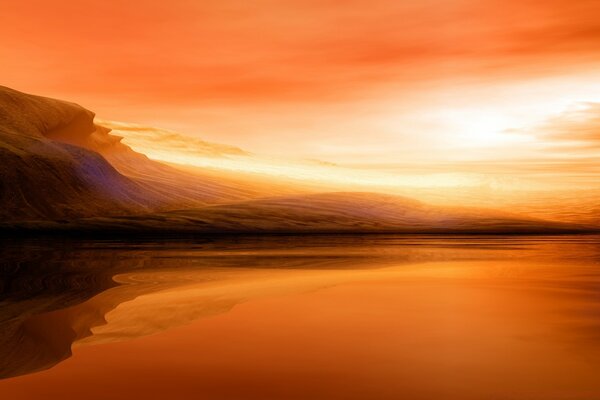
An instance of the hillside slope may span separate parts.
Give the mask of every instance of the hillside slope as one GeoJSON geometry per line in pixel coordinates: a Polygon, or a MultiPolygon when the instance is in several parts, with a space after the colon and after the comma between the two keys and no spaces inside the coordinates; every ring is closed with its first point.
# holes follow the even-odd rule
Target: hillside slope
{"type": "Polygon", "coordinates": [[[27,94],[0,86],[0,218],[5,221],[43,220],[61,220],[97,216],[125,215],[152,211],[204,206],[202,205],[246,200],[263,196],[294,192],[283,186],[269,187],[229,177],[213,176],[201,172],[191,173],[152,160],[121,143],[121,137],[110,134],[110,129],[94,124],[94,113],[74,103],[27,94]]]}
{"type": "Polygon", "coordinates": [[[124,217],[92,218],[71,221],[63,224],[22,224],[11,227],[26,230],[80,231],[93,233],[112,232],[179,233],[210,234],[283,233],[486,233],[494,234],[515,233],[549,233],[585,231],[590,228],[532,219],[485,209],[437,207],[401,197],[374,193],[339,192],[271,198],[198,208],[124,217]]]}
{"type": "Polygon", "coordinates": [[[135,182],[119,173],[98,153],[76,145],[53,140],[57,137],[63,137],[74,143],[88,140],[96,130],[93,120],[93,113],[75,104],[21,93],[4,87],[0,87],[0,205],[0,218],[5,220],[42,219],[66,219],[97,215],[110,215],[148,211],[153,209],[164,200],[151,195],[135,182]]]}

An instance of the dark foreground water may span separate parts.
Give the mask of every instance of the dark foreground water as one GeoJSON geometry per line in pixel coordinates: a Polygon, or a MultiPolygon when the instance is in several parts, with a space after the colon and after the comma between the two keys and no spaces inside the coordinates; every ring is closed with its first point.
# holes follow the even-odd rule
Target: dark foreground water
{"type": "Polygon", "coordinates": [[[0,247],[0,399],[418,399],[502,400],[600,399],[600,236],[494,237],[319,236],[216,240],[140,241],[133,243],[114,240],[2,240],[0,247]]]}

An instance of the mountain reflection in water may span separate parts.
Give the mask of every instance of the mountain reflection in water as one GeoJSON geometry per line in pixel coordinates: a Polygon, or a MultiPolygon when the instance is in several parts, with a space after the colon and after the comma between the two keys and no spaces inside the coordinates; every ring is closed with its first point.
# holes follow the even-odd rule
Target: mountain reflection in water
{"type": "Polygon", "coordinates": [[[193,392],[203,398],[340,398],[483,399],[577,399],[600,398],[600,253],[600,236],[504,237],[382,236],[275,237],[122,242],[117,240],[2,239],[0,258],[0,397],[15,399],[56,398],[147,398],[184,397],[193,392]],[[98,365],[110,367],[98,376],[98,365]]]}

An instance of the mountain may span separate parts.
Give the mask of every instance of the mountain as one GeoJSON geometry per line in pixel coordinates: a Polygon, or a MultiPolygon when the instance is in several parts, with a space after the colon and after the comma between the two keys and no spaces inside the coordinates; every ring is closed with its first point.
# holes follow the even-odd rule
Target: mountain
{"type": "MultiPolygon", "coordinates": [[[[154,211],[189,207],[222,202],[238,201],[264,196],[265,185],[254,185],[241,180],[198,172],[190,173],[149,159],[121,142],[121,137],[110,134],[110,129],[94,123],[94,113],[74,103],[27,94],[0,86],[0,218],[5,221],[42,220],[60,220],[96,216],[125,215],[154,211]]],[[[281,187],[274,188],[274,193],[290,192],[281,187]]]]}
{"type": "MultiPolygon", "coordinates": [[[[350,192],[316,193],[274,179],[258,179],[250,175],[203,170],[199,168],[179,168],[152,160],[123,143],[121,137],[111,134],[111,129],[94,123],[94,113],[74,103],[26,94],[0,86],[0,216],[3,229],[47,230],[224,233],[402,232],[419,233],[452,232],[474,233],[551,232],[586,228],[567,225],[484,209],[433,206],[403,197],[374,193],[350,192]]],[[[249,154],[234,147],[198,141],[199,151],[218,157],[249,154]]],[[[120,124],[118,129],[141,129],[134,126],[120,124]]],[[[136,133],[151,132],[148,127],[136,133]]]]}
{"type": "Polygon", "coordinates": [[[396,196],[373,193],[337,192],[269,198],[226,204],[131,216],[89,218],[70,221],[66,223],[27,223],[11,226],[23,230],[48,230],[60,232],[115,233],[125,233],[129,232],[154,234],[175,233],[211,234],[282,234],[345,233],[460,233],[506,234],[515,233],[527,234],[585,231],[585,227],[552,222],[484,209],[431,206],[414,200],[396,196]]]}
{"type": "Polygon", "coordinates": [[[122,175],[99,154],[83,146],[107,145],[107,143],[95,143],[98,129],[93,122],[94,114],[78,105],[58,100],[25,94],[0,86],[0,216],[4,221],[35,219],[66,219],[97,215],[108,215],[149,211],[162,201],[147,192],[136,182],[122,175]]]}

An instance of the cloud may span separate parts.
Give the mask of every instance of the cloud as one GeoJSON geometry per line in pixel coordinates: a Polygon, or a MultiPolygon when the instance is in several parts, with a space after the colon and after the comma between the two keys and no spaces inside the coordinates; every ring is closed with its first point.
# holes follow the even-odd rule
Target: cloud
{"type": "Polygon", "coordinates": [[[156,153],[160,154],[166,152],[181,155],[187,157],[211,158],[233,156],[249,156],[249,153],[237,147],[228,145],[209,142],[202,140],[192,136],[188,136],[169,130],[128,123],[103,120],[96,120],[98,125],[111,129],[111,134],[123,137],[126,144],[137,150],[150,155],[156,153]]]}
{"type": "Polygon", "coordinates": [[[597,46],[600,41],[599,5],[596,0],[426,0],[415,2],[391,0],[292,0],[286,1],[262,0],[243,2],[238,0],[206,1],[173,0],[168,2],[130,1],[108,6],[101,0],[35,0],[5,4],[0,17],[0,36],[4,38],[0,51],[2,75],[29,89],[32,84],[43,85],[52,90],[82,90],[103,95],[123,93],[148,103],[169,101],[179,103],[199,102],[330,101],[364,96],[365,92],[392,84],[410,86],[416,83],[470,77],[489,79],[511,79],[531,75],[560,73],[587,63],[600,61],[597,46]]]}
{"type": "Polygon", "coordinates": [[[549,120],[540,130],[542,137],[563,150],[568,149],[589,152],[593,152],[600,157],[600,103],[580,103],[573,107],[569,110],[549,120]]]}

